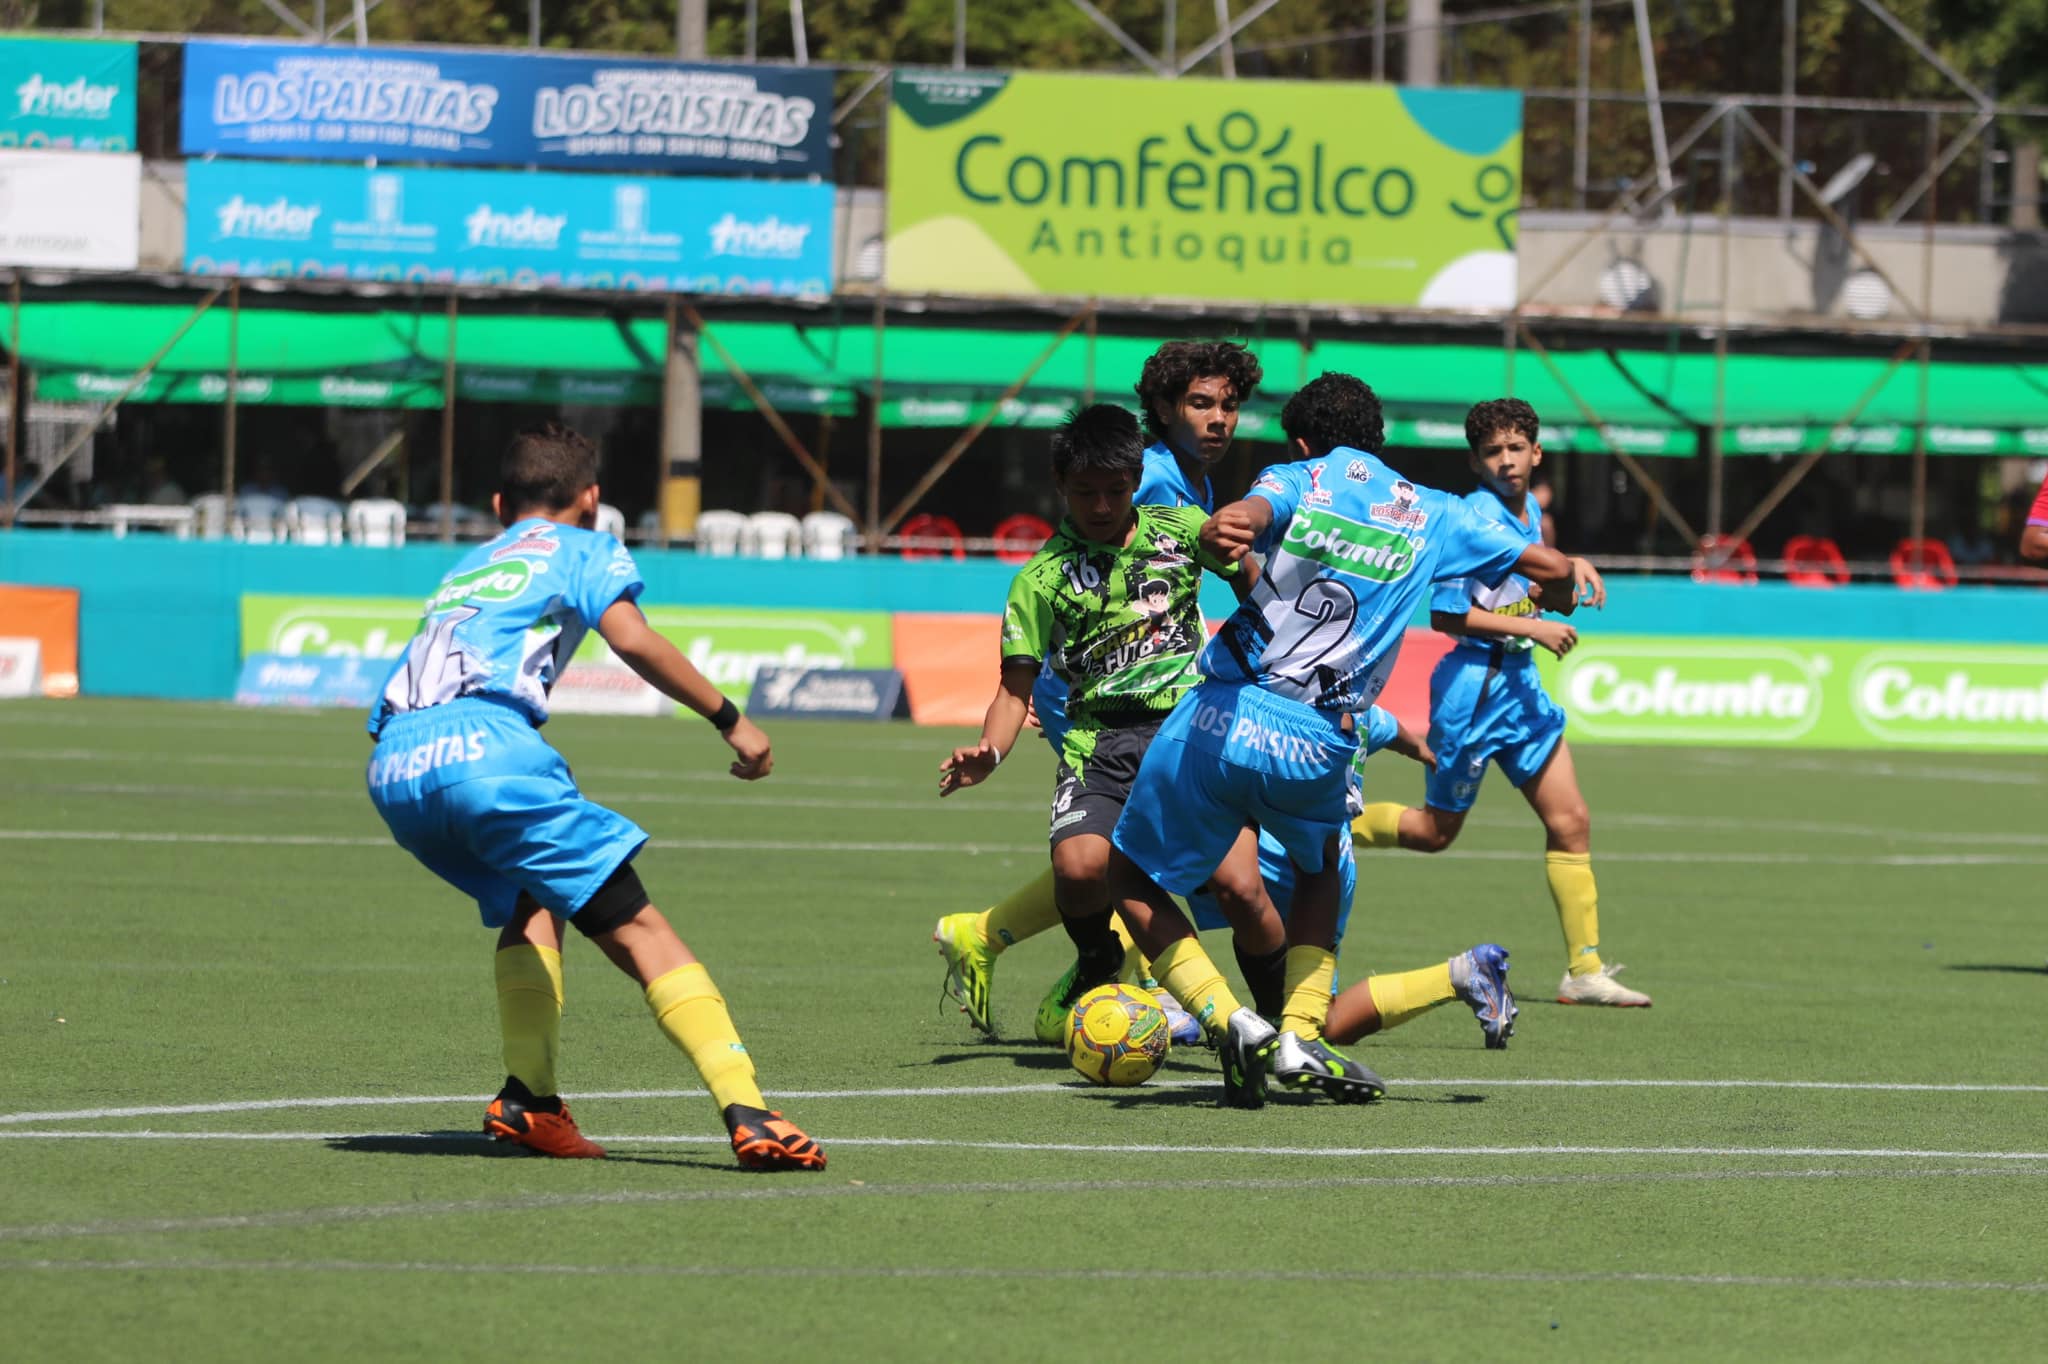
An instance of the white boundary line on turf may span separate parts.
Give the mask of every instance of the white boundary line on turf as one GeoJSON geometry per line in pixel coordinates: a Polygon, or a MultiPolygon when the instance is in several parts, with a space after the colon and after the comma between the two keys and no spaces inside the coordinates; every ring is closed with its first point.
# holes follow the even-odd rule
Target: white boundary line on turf
{"type": "Polygon", "coordinates": [[[1601,1271],[1379,1270],[1273,1270],[1239,1267],[1223,1270],[1076,1267],[651,1265],[509,1263],[505,1264],[426,1261],[159,1259],[0,1261],[0,1270],[22,1271],[334,1274],[338,1273],[437,1274],[492,1276],[718,1279],[801,1281],[1067,1281],[1088,1282],[1379,1284],[1425,1283],[1570,1285],[1595,1284],[1850,1291],[2048,1293],[2048,1282],[1887,1279],[1601,1271]]]}
{"type": "MultiPolygon", "coordinates": [[[[1789,852],[1609,851],[1600,854],[1602,864],[1734,865],[1739,866],[1796,865],[1908,868],[2048,866],[2048,854],[1985,853],[1834,855],[1789,852]]],[[[1042,854],[1043,842],[1017,843],[706,839],[653,838],[649,845],[659,850],[726,852],[920,854],[961,856],[1042,854]]],[[[356,847],[396,847],[386,838],[321,835],[236,834],[156,831],[0,829],[0,842],[89,842],[180,845],[356,847]]],[[[1526,862],[1533,854],[1514,850],[1463,850],[1449,855],[1463,861],[1526,862]]]]}
{"type": "MultiPolygon", "coordinates": [[[[1708,1146],[1533,1145],[1495,1146],[1290,1146],[988,1141],[942,1138],[857,1137],[819,1134],[816,1139],[827,1148],[930,1149],[1097,1155],[1247,1156],[1340,1159],[1402,1157],[1488,1158],[1505,1157],[1689,1157],[1822,1158],[1872,1160],[1955,1160],[2048,1163],[2048,1151],[1985,1151],[1903,1148],[1708,1146]]],[[[452,1134],[411,1132],[169,1132],[146,1130],[125,1132],[23,1129],[0,1132],[0,1140],[253,1142],[450,1141],[452,1134]]],[[[625,1146],[664,1145],[727,1148],[727,1135],[589,1134],[594,1141],[625,1146]]]]}
{"type": "MultiPolygon", "coordinates": [[[[1965,1083],[1866,1082],[1812,1080],[1422,1077],[1395,1079],[1392,1088],[1736,1089],[1934,1093],[2048,1094],[2048,1085],[1965,1083]]],[[[445,1095],[324,1096],[169,1105],[146,1105],[0,1113],[0,1126],[284,1110],[390,1106],[481,1105],[490,1102],[490,1093],[445,1095]]],[[[1096,1094],[1100,1088],[1079,1081],[955,1086],[916,1086],[852,1089],[773,1090],[769,1096],[778,1100],[821,1100],[894,1098],[925,1099],[1038,1094],[1096,1094]]],[[[709,1096],[703,1088],[571,1091],[565,1096],[573,1101],[697,1099],[709,1096]]],[[[1214,1085],[1214,1079],[1158,1081],[1152,1088],[1200,1088],[1214,1085]]]]}

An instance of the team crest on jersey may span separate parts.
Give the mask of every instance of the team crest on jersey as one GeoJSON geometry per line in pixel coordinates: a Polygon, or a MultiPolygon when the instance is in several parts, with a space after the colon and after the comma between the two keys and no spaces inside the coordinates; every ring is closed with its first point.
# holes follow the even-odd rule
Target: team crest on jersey
{"type": "Polygon", "coordinates": [[[1371,466],[1365,460],[1351,460],[1345,470],[1347,479],[1362,483],[1370,482],[1372,475],[1371,466]]]}
{"type": "Polygon", "coordinates": [[[1413,484],[1404,479],[1396,481],[1393,487],[1391,500],[1372,504],[1367,511],[1371,519],[1408,530],[1420,529],[1427,522],[1427,514],[1419,507],[1419,493],[1413,484]]]}
{"type": "Polygon", "coordinates": [[[1166,533],[1157,533],[1152,538],[1154,557],[1145,567],[1152,571],[1187,566],[1192,562],[1175,537],[1166,533]]]}
{"type": "Polygon", "coordinates": [[[1278,493],[1284,493],[1286,489],[1285,483],[1276,475],[1269,471],[1262,473],[1255,481],[1255,486],[1278,493]]]}
{"type": "Polygon", "coordinates": [[[1304,504],[1311,507],[1326,507],[1330,505],[1334,495],[1321,487],[1321,480],[1325,467],[1322,463],[1307,465],[1307,473],[1312,487],[1303,497],[1304,504]]]}
{"type": "Polygon", "coordinates": [[[523,531],[519,538],[493,551],[490,557],[494,561],[522,554],[552,555],[562,547],[556,536],[555,528],[550,525],[523,531]]]}

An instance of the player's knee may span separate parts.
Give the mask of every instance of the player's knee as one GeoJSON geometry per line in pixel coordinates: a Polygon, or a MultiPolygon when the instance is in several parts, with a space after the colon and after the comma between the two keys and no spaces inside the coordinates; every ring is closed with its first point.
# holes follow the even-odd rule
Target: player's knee
{"type": "Polygon", "coordinates": [[[1445,851],[1454,843],[1462,827],[1463,819],[1461,815],[1446,816],[1438,812],[1431,812],[1432,816],[1411,833],[1404,831],[1403,844],[1411,850],[1433,854],[1445,851]]]}
{"type": "Polygon", "coordinates": [[[1105,839],[1070,839],[1056,846],[1051,854],[1055,878],[1061,890],[1105,887],[1107,880],[1110,846],[1105,839]]]}
{"type": "Polygon", "coordinates": [[[1550,812],[1545,821],[1546,831],[1553,841],[1563,845],[1585,845],[1590,839],[1590,811],[1582,800],[1550,812]]]}

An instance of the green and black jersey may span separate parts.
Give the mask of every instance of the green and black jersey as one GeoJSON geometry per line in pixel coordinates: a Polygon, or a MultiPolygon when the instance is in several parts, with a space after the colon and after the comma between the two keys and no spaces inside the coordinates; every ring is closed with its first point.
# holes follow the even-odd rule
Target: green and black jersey
{"type": "Polygon", "coordinates": [[[1197,537],[1207,514],[1198,507],[1137,506],[1137,529],[1122,548],[1086,540],[1068,518],[1015,577],[1008,595],[1001,644],[1004,662],[1042,660],[1068,684],[1067,717],[1070,727],[1062,752],[1077,768],[1093,748],[1097,732],[1163,720],[1185,692],[1202,680],[1196,664],[1207,637],[1198,601],[1202,569],[1230,578],[1241,570],[1202,551],[1197,537]]]}

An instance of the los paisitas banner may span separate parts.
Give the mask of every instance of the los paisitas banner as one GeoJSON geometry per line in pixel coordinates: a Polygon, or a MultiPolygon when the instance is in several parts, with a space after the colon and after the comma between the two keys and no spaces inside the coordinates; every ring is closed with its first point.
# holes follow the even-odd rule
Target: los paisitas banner
{"type": "Polygon", "coordinates": [[[2048,647],[1827,640],[1598,636],[1588,634],[1562,661],[1539,655],[1547,686],[1566,712],[1573,742],[1714,744],[1856,749],[1903,746],[2021,752],[2048,752],[2048,647]]]}
{"type": "Polygon", "coordinates": [[[892,290],[1496,309],[1513,305],[1516,293],[1515,225],[1521,186],[1521,98],[1518,92],[1421,89],[1328,82],[1201,81],[1030,74],[903,73],[895,77],[889,127],[887,285],[892,290]]]}
{"type": "Polygon", "coordinates": [[[532,54],[334,47],[265,43],[194,42],[185,46],[182,146],[187,155],[214,153],[256,157],[400,160],[831,179],[832,71],[828,68],[734,67],[532,54]]]}
{"type": "Polygon", "coordinates": [[[674,177],[633,178],[483,170],[383,169],[199,160],[187,165],[187,269],[196,273],[617,290],[822,297],[832,292],[833,187],[827,184],[674,177]]]}

